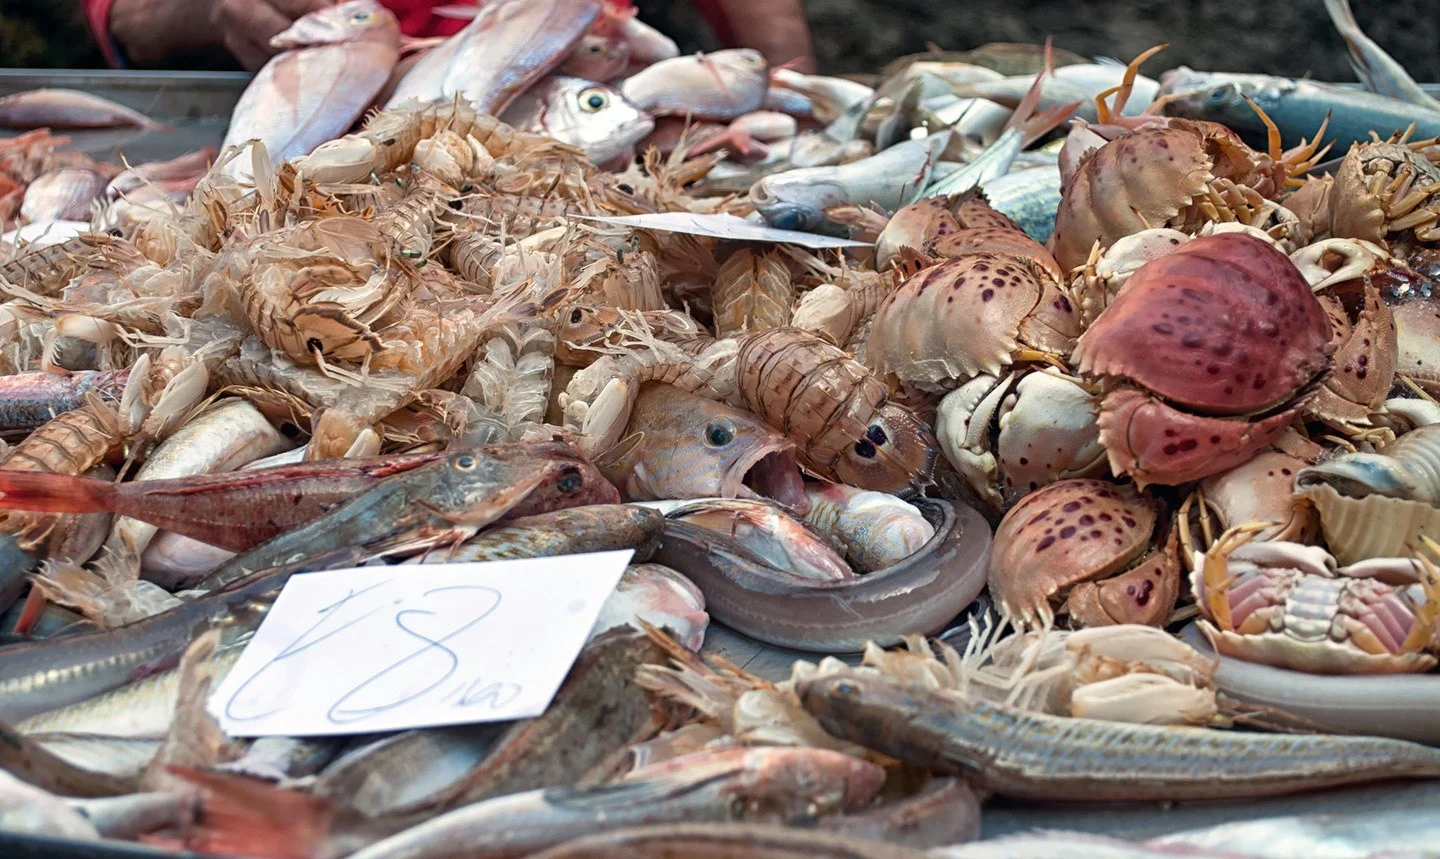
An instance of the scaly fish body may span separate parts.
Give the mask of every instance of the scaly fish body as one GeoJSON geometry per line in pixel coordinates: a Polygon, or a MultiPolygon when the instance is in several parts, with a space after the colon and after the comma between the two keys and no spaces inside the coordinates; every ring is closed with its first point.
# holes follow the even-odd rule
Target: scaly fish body
{"type": "Polygon", "coordinates": [[[88,93],[69,89],[45,88],[16,93],[0,98],[0,126],[19,130],[43,128],[60,129],[79,129],[121,127],[154,128],[160,124],[139,112],[104,98],[88,93]]]}
{"type": "Polygon", "coordinates": [[[709,497],[771,498],[790,508],[802,510],[806,501],[792,442],[750,414],[663,384],[645,384],[632,409],[625,436],[636,440],[627,452],[602,466],[606,476],[633,500],[709,497]]]}
{"type": "Polygon", "coordinates": [[[621,83],[621,91],[627,99],[652,116],[687,115],[700,119],[729,120],[759,109],[764,102],[769,85],[769,68],[763,56],[753,49],[728,49],[710,53],[674,58],[655,63],[621,83]]]}
{"type": "Polygon", "coordinates": [[[163,740],[158,738],[143,738],[121,737],[104,734],[54,733],[30,735],[30,739],[36,742],[48,752],[78,768],[122,778],[138,779],[159,750],[163,740]]]}
{"type": "Polygon", "coordinates": [[[87,220],[90,216],[90,204],[102,194],[107,183],[106,177],[91,168],[67,167],[46,172],[33,181],[26,190],[20,209],[21,218],[32,224],[71,220],[87,220]]]}
{"type": "Polygon", "coordinates": [[[115,371],[84,371],[66,374],[40,372],[11,374],[0,378],[0,433],[27,433],[41,426],[58,414],[78,408],[84,404],[87,394],[94,393],[109,401],[118,401],[130,374],[127,369],[115,371]]]}
{"type": "Polygon", "coordinates": [[[617,35],[607,35],[591,32],[582,37],[571,53],[557,69],[557,73],[591,81],[606,82],[614,80],[624,72],[630,61],[630,44],[617,35]]]}
{"type": "Polygon", "coordinates": [[[802,168],[764,177],[751,188],[750,197],[756,208],[771,225],[779,228],[815,231],[823,228],[828,222],[824,212],[826,208],[848,204],[873,205],[893,211],[915,200],[929,183],[932,172],[951,137],[948,131],[898,144],[870,157],[838,166],[802,168]]]}
{"type": "MultiPolygon", "coordinates": [[[[775,504],[747,499],[712,499],[696,501],[667,513],[667,519],[683,521],[729,536],[777,569],[820,581],[836,581],[854,577],[854,572],[827,542],[803,523],[775,504]]],[[[807,491],[813,515],[814,492],[807,491]]]]}
{"type": "Polygon", "coordinates": [[[1061,198],[1061,177],[1057,165],[1051,165],[1013,171],[981,183],[981,188],[993,208],[1010,218],[1025,232],[1037,241],[1045,243],[1053,232],[1056,215],[1061,198]]]}
{"type": "Polygon", "coordinates": [[[806,489],[812,505],[804,520],[845,547],[847,557],[863,573],[886,568],[914,554],[934,536],[935,529],[913,505],[889,494],[862,490],[841,484],[812,484],[806,489]]]}
{"type": "Polygon", "coordinates": [[[1326,10],[1339,33],[1346,43],[1352,68],[1369,89],[1377,94],[1401,100],[1431,110],[1440,110],[1440,102],[1426,92],[1401,65],[1363,32],[1353,14],[1348,0],[1323,0],[1326,10]]]}
{"type": "Polygon", "coordinates": [[[413,99],[422,104],[464,97],[482,114],[500,115],[509,102],[565,60],[601,13],[602,0],[498,0],[484,5],[477,16],[460,31],[424,56],[399,82],[385,107],[391,108],[413,99]]]}
{"type": "Polygon", "coordinates": [[[634,146],[654,129],[654,120],[610,87],[577,77],[553,75],[543,79],[513,101],[500,118],[519,130],[540,133],[582,149],[593,163],[601,164],[633,152],[634,146]]]}
{"type": "Polygon", "coordinates": [[[1440,750],[1406,741],[1345,735],[1243,733],[1205,728],[1141,725],[1051,715],[1027,711],[955,693],[908,687],[885,678],[849,672],[801,682],[798,693],[804,706],[833,735],[937,772],[961,774],[979,788],[1014,798],[1081,801],[1214,799],[1271,796],[1355,783],[1440,776],[1440,750]]]}
{"type": "MultiPolygon", "coordinates": [[[[306,154],[345,133],[369,105],[389,77],[399,55],[400,30],[395,15],[373,0],[351,0],[305,15],[273,39],[271,45],[282,50],[253,77],[236,106],[222,148],[258,139],[264,144],[272,164],[306,154]]],[[[232,161],[242,173],[248,159],[232,161]]]]}
{"type": "Polygon", "coordinates": [[[739,818],[749,809],[784,822],[801,820],[831,811],[856,810],[872,800],[884,780],[883,770],[873,764],[835,752],[816,749],[756,748],[706,752],[671,760],[634,772],[620,780],[589,789],[551,788],[507,795],[459,808],[355,853],[351,859],[479,859],[526,856],[565,841],[614,827],[677,822],[717,822],[739,818]]]}
{"type": "Polygon", "coordinates": [[[20,834],[37,835],[68,839],[74,841],[99,841],[100,835],[94,826],[63,800],[46,791],[25,783],[7,772],[0,772],[0,831],[20,834]]]}
{"type": "Polygon", "coordinates": [[[517,557],[546,557],[634,548],[638,560],[649,559],[663,530],[664,519],[660,514],[626,505],[597,503],[507,520],[503,525],[491,528],[459,546],[441,548],[407,562],[428,564],[493,561],[517,557]]]}
{"type": "Polygon", "coordinates": [[[641,629],[640,620],[659,628],[668,629],[674,638],[692,651],[700,651],[710,617],[704,610],[704,597],[697,587],[677,571],[659,564],[642,563],[629,565],[615,590],[603,605],[591,633],[592,637],[616,627],[625,626],[641,629]]]}

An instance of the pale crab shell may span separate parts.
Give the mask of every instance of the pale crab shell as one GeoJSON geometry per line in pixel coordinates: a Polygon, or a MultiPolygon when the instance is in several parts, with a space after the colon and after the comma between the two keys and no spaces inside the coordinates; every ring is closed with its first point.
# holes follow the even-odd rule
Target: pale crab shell
{"type": "Polygon", "coordinates": [[[1080,385],[1051,367],[1042,371],[1026,374],[1000,406],[997,448],[1000,473],[1007,495],[1031,491],[1060,479],[1090,477],[1102,475],[1108,465],[1107,455],[1098,435],[1099,405],[1095,397],[1080,385]]]}
{"type": "Polygon", "coordinates": [[[1428,393],[1440,393],[1440,300],[1416,300],[1396,306],[1392,310],[1396,331],[1397,356],[1395,372],[1412,380],[1428,393]]]}
{"type": "Polygon", "coordinates": [[[943,262],[911,276],[881,304],[874,317],[866,352],[872,369],[903,382],[936,383],[969,379],[980,373],[997,374],[1014,359],[1014,353],[1024,346],[1067,355],[1080,332],[1079,317],[1074,306],[1044,270],[1015,258],[982,253],[943,262]]]}
{"type": "Polygon", "coordinates": [[[1153,228],[1122,238],[1101,253],[1098,243],[1083,270],[1072,283],[1072,290],[1077,296],[1081,305],[1083,322],[1087,326],[1093,322],[1129,280],[1130,276],[1144,264],[1167,254],[1192,238],[1188,234],[1169,228],[1153,228]]]}
{"type": "Polygon", "coordinates": [[[1359,239],[1329,238],[1308,244],[1290,253],[1290,258],[1315,293],[1336,285],[1360,278],[1399,262],[1390,253],[1375,243],[1359,239]]]}
{"type": "Polygon", "coordinates": [[[1440,454],[1440,424],[1410,431],[1377,453],[1350,453],[1305,469],[1297,475],[1297,494],[1316,506],[1327,543],[1341,563],[1350,564],[1371,558],[1407,555],[1421,536],[1440,538],[1440,454]]]}
{"type": "MultiPolygon", "coordinates": [[[[1306,461],[1279,451],[1263,451],[1250,460],[1230,470],[1204,479],[1199,486],[1205,504],[1218,514],[1221,521],[1215,532],[1253,522],[1274,522],[1278,524],[1261,531],[1257,539],[1265,541],[1288,541],[1303,540],[1314,534],[1318,524],[1312,507],[1297,502],[1294,491],[1295,474],[1308,465],[1306,461]]],[[[1257,545],[1252,543],[1238,551],[1257,545]]]]}
{"type": "Polygon", "coordinates": [[[1015,382],[1015,376],[1007,374],[1003,380],[991,374],[981,374],[969,380],[943,398],[937,408],[935,429],[942,453],[965,481],[987,503],[999,510],[1004,501],[998,489],[998,462],[990,447],[990,429],[992,421],[1006,395],[1015,382]]]}
{"type": "MultiPolygon", "coordinates": [[[[1371,142],[1351,146],[1336,173],[1329,198],[1330,234],[1339,237],[1381,241],[1390,233],[1404,216],[1392,220],[1388,210],[1395,194],[1428,193],[1424,199],[1404,210],[1407,216],[1419,210],[1440,208],[1435,189],[1440,180],[1440,170],[1425,157],[1405,145],[1388,142],[1371,142]],[[1408,181],[1396,182],[1404,174],[1410,174],[1408,181]]],[[[1433,226],[1416,228],[1419,233],[1433,228],[1433,226]]]]}

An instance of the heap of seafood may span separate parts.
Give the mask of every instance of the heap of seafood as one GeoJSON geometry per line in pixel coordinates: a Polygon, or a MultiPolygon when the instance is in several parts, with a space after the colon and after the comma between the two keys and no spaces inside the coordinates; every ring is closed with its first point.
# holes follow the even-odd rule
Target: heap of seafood
{"type": "MultiPolygon", "coordinates": [[[[1370,91],[1176,69],[1155,82],[1126,67],[1026,45],[902,59],[872,84],[770,68],[755,50],[680,57],[668,38],[597,0],[486,3],[458,35],[409,58],[392,14],[371,0],[350,0],[298,20],[242,97],[223,147],[123,169],[71,152],[56,131],[154,122],[100,98],[50,89],[0,98],[0,122],[33,130],[0,141],[0,293],[0,830],[260,857],[733,855],[923,856],[1056,855],[1068,834],[978,844],[982,799],[1144,801],[1259,797],[1391,779],[1439,777],[1440,648],[1440,256],[1440,106],[1358,29],[1344,2],[1327,2],[1370,91]],[[318,570],[542,557],[629,548],[635,555],[550,708],[536,719],[365,736],[234,739],[223,734],[205,706],[291,575],[318,570]],[[772,677],[751,674],[706,645],[711,619],[755,646],[817,654],[772,677]],[[770,229],[766,241],[721,238],[724,215],[770,229]],[[663,213],[696,215],[709,230],[655,226],[663,213]]],[[[1288,817],[1251,832],[1222,827],[1114,849],[1259,857],[1270,834],[1311,825],[1288,817]]],[[[1385,830],[1394,848],[1433,844],[1434,823],[1385,830]]]]}

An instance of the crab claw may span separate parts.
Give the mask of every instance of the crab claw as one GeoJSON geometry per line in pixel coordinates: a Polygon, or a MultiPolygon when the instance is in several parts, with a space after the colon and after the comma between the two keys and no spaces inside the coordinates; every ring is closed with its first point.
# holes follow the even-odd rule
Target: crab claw
{"type": "Polygon", "coordinates": [[[1197,600],[1201,602],[1205,615],[1223,631],[1234,631],[1235,627],[1232,619],[1227,591],[1234,580],[1229,574],[1228,559],[1234,551],[1256,539],[1261,532],[1273,527],[1278,523],[1270,522],[1253,522],[1229,528],[1204,555],[1200,565],[1202,588],[1197,589],[1197,600]]]}
{"type": "MultiPolygon", "coordinates": [[[[1411,627],[1401,646],[1401,653],[1418,652],[1434,644],[1436,620],[1440,613],[1440,569],[1424,552],[1416,552],[1420,568],[1420,583],[1425,595],[1424,601],[1417,607],[1411,627]]],[[[1440,543],[1422,534],[1421,539],[1425,551],[1440,557],[1440,543]]]]}

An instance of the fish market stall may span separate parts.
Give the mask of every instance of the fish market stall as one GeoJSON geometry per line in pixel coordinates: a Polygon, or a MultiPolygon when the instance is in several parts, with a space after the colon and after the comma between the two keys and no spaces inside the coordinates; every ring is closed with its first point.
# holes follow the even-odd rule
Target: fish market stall
{"type": "Polygon", "coordinates": [[[465,12],[454,36],[416,41],[379,2],[351,0],[295,20],[257,74],[0,72],[0,849],[5,856],[522,857],[694,855],[894,857],[1047,856],[1092,846],[1096,855],[1285,856],[1431,850],[1438,830],[1440,675],[1440,295],[1440,103],[1359,29],[1343,0],[1325,4],[1364,78],[1361,87],[1165,66],[1161,46],[1119,63],[1027,44],[903,58],[867,81],[796,72],[747,47],[684,57],[666,36],[602,0],[502,0],[465,12]]]}

